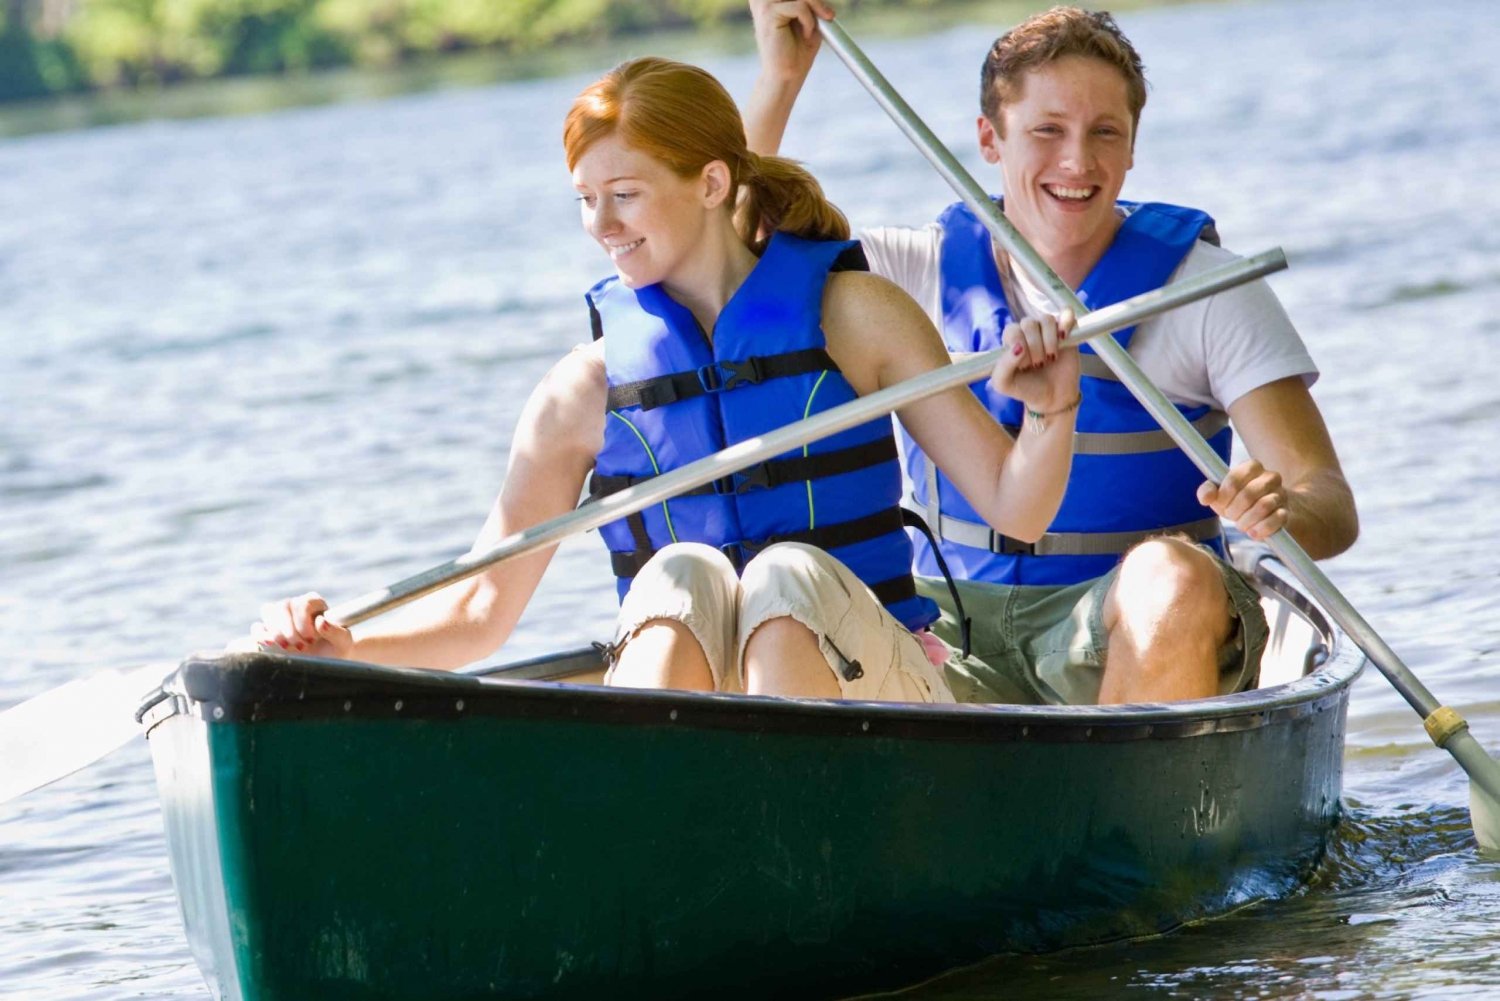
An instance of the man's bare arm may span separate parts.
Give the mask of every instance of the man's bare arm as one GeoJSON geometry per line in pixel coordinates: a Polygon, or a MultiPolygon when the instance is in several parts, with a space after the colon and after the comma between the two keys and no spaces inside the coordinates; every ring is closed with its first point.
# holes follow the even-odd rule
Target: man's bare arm
{"type": "Polygon", "coordinates": [[[1217,490],[1205,483],[1199,498],[1259,540],[1284,525],[1313,559],[1326,559],[1347,550],[1358,537],[1358,517],[1353,494],[1344,476],[1324,420],[1301,377],[1291,377],[1272,382],[1246,394],[1228,407],[1230,418],[1252,459],[1234,467],[1217,490]]]}

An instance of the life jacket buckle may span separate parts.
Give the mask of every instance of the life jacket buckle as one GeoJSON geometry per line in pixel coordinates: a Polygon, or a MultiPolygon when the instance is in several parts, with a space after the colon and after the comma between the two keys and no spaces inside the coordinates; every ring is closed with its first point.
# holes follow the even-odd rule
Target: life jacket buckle
{"type": "Polygon", "coordinates": [[[726,388],[719,366],[718,362],[712,362],[699,367],[696,371],[697,378],[700,385],[705,393],[714,393],[726,388]]]}
{"type": "Polygon", "coordinates": [[[989,549],[992,553],[1000,555],[1036,555],[1036,548],[1034,543],[1028,543],[1017,540],[991,529],[989,541],[989,549]]]}
{"type": "Polygon", "coordinates": [[[769,466],[765,463],[761,463],[736,473],[733,478],[736,482],[734,493],[742,493],[752,489],[767,488],[771,487],[769,466]]]}
{"type": "Polygon", "coordinates": [[[765,377],[758,356],[742,360],[726,360],[713,362],[699,367],[696,371],[697,378],[704,392],[713,393],[732,389],[741,384],[757,384],[765,377]]]}
{"type": "Polygon", "coordinates": [[[749,384],[757,384],[764,378],[759,363],[759,358],[754,356],[740,361],[725,361],[718,363],[728,371],[728,377],[723,384],[724,389],[730,389],[742,382],[749,384]]]}

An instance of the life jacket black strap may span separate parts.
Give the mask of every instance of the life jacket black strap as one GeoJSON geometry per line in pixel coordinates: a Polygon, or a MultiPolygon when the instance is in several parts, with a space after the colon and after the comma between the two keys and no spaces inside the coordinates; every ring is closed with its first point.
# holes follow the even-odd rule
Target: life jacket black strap
{"type": "MultiPolygon", "coordinates": [[[[737,494],[760,488],[771,488],[790,483],[817,479],[852,472],[897,459],[898,453],[894,437],[884,435],[867,443],[830,452],[767,461],[685,492],[679,496],[714,494],[737,494]]],[[[596,499],[654,479],[656,476],[604,475],[591,474],[588,487],[590,497],[596,499]]]]}
{"type": "Polygon", "coordinates": [[[777,534],[761,540],[743,540],[738,544],[751,556],[774,544],[786,542],[798,542],[829,550],[874,538],[899,530],[902,526],[901,508],[893,506],[854,520],[807,529],[777,534]]]}
{"type": "Polygon", "coordinates": [[[916,597],[917,593],[915,582],[910,572],[870,585],[870,589],[881,604],[888,606],[916,597]]]}
{"type": "Polygon", "coordinates": [[[705,394],[729,390],[741,385],[756,384],[768,379],[798,375],[821,371],[838,371],[836,364],[823,348],[808,348],[774,355],[754,356],[740,361],[726,360],[717,361],[693,370],[669,374],[610,387],[607,396],[607,409],[614,410],[635,406],[648,410],[705,394]]]}
{"type": "Polygon", "coordinates": [[[866,272],[870,270],[866,253],[861,242],[855,241],[853,245],[842,251],[829,268],[830,273],[845,271],[861,271],[866,272]]]}
{"type": "Polygon", "coordinates": [[[592,339],[596,341],[602,338],[604,334],[601,315],[590,296],[585,296],[585,300],[589,310],[590,315],[592,339]]]}
{"type": "Polygon", "coordinates": [[[927,522],[916,512],[902,507],[902,520],[905,525],[916,529],[924,535],[928,542],[938,568],[946,583],[954,604],[955,614],[960,627],[961,653],[965,659],[971,654],[971,631],[972,621],[965,613],[960,595],[937,540],[927,522]]]}

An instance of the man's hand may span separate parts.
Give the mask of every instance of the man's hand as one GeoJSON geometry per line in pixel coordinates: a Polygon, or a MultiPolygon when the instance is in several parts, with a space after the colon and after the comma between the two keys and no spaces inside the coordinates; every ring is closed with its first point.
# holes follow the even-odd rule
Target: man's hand
{"type": "Polygon", "coordinates": [[[1221,517],[1231,521],[1254,541],[1264,541],[1287,524],[1289,517],[1288,498],[1279,473],[1267,469],[1257,460],[1251,459],[1229,469],[1222,483],[1216,489],[1211,482],[1202,483],[1197,492],[1198,500],[1221,517]]]}

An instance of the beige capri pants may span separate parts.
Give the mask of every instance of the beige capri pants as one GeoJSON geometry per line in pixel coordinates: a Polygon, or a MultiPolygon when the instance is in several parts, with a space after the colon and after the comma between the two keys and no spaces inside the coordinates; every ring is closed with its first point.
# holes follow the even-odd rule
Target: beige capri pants
{"type": "Polygon", "coordinates": [[[661,549],[638,573],[622,604],[613,643],[616,649],[649,620],[666,619],[682,623],[702,646],[718,692],[744,692],[743,653],[753,632],[768,620],[788,615],[812,631],[845,699],[917,702],[954,702],[942,668],[933,664],[918,638],[892,616],[852,571],[825,551],[802,543],[777,543],[758,553],[738,576],[728,558],[714,547],[698,543],[675,543],[661,549]]]}

